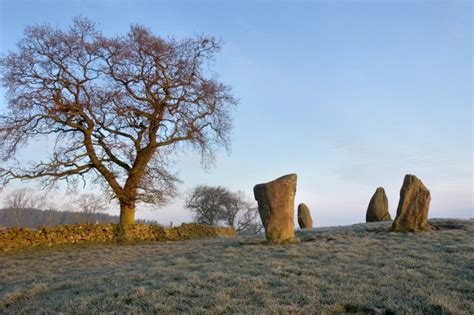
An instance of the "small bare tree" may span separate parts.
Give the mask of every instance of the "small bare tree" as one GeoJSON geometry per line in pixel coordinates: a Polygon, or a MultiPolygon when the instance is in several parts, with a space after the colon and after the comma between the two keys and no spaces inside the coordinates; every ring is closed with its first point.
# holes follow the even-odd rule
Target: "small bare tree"
{"type": "Polygon", "coordinates": [[[221,201],[222,205],[220,219],[225,221],[228,226],[235,227],[236,221],[238,215],[243,209],[249,207],[248,203],[245,199],[244,193],[240,191],[235,193],[228,190],[223,196],[221,201]]]}
{"type": "Polygon", "coordinates": [[[30,188],[20,188],[14,190],[7,195],[5,199],[5,206],[13,212],[16,226],[22,226],[24,223],[25,213],[26,215],[25,209],[38,209],[45,205],[45,198],[39,194],[34,190],[30,188]]]}
{"type": "Polygon", "coordinates": [[[251,201],[241,190],[236,192],[231,192],[224,201],[222,215],[221,217],[229,226],[234,227],[239,234],[255,234],[260,233],[263,229],[257,208],[254,201],[251,201]]]}
{"type": "Polygon", "coordinates": [[[239,214],[239,219],[238,217],[237,222],[236,231],[240,234],[257,234],[263,232],[263,227],[258,210],[256,206],[248,203],[241,211],[239,214]]]}
{"type": "Polygon", "coordinates": [[[8,208],[33,209],[39,209],[45,205],[45,201],[44,196],[40,195],[34,190],[30,188],[18,188],[9,193],[6,197],[5,204],[8,208]]]}
{"type": "Polygon", "coordinates": [[[187,196],[185,202],[185,207],[192,211],[196,222],[201,224],[205,224],[210,226],[214,226],[218,224],[218,221],[222,219],[223,205],[226,199],[229,199],[230,192],[225,188],[220,186],[216,187],[203,185],[199,185],[190,191],[187,196]]]}
{"type": "Polygon", "coordinates": [[[18,50],[0,58],[0,71],[3,84],[7,91],[8,112],[0,114],[0,174],[1,184],[5,185],[13,179],[26,180],[41,178],[47,186],[62,180],[74,186],[81,178],[85,183],[90,180],[102,183],[120,203],[120,221],[122,225],[133,224],[136,202],[163,204],[175,195],[178,178],[169,171],[168,165],[179,150],[189,147],[199,150],[204,163],[212,161],[214,149],[220,145],[228,146],[231,123],[230,113],[237,102],[231,93],[230,88],[218,81],[208,66],[220,48],[219,42],[211,37],[199,37],[180,40],[160,38],[143,26],[132,26],[126,36],[110,37],[103,36],[90,21],[77,18],[67,32],[45,25],[26,27],[24,38],[18,44],[18,50]],[[56,142],[50,160],[39,161],[30,167],[16,163],[14,158],[20,148],[45,135],[55,138],[56,142]]]}
{"type": "Polygon", "coordinates": [[[240,233],[257,233],[261,231],[263,227],[260,222],[257,209],[253,203],[247,198],[243,192],[233,192],[226,188],[221,186],[216,187],[212,186],[200,185],[191,190],[187,195],[185,206],[193,212],[196,222],[213,226],[221,222],[236,229],[240,233]]]}
{"type": "Polygon", "coordinates": [[[95,222],[98,214],[104,212],[107,208],[107,203],[103,196],[98,195],[90,193],[84,193],[79,196],[76,201],[78,207],[81,211],[83,215],[84,220],[86,224],[90,224],[95,222]]]}

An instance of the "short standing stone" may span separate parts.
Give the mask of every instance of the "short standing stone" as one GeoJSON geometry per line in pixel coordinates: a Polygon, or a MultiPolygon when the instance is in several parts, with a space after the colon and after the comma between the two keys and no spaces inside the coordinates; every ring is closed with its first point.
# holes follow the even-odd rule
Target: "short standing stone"
{"type": "Polygon", "coordinates": [[[390,230],[400,232],[413,232],[430,230],[430,227],[427,221],[430,201],[431,199],[429,190],[424,185],[415,175],[406,175],[400,193],[400,199],[397,210],[397,215],[390,230]]]}
{"type": "Polygon", "coordinates": [[[268,242],[277,244],[297,242],[294,233],[294,201],[296,190],[297,174],[289,174],[267,183],[259,184],[254,187],[254,196],[258,203],[258,207],[260,216],[265,229],[266,238],[268,242]]]}
{"type": "Polygon", "coordinates": [[[374,222],[390,220],[392,219],[388,210],[388,200],[384,188],[380,187],[376,189],[376,190],[369,203],[366,214],[366,222],[374,222]]]}
{"type": "Polygon", "coordinates": [[[298,222],[301,229],[312,229],[313,225],[313,222],[310,211],[306,204],[302,203],[298,206],[298,222]]]}

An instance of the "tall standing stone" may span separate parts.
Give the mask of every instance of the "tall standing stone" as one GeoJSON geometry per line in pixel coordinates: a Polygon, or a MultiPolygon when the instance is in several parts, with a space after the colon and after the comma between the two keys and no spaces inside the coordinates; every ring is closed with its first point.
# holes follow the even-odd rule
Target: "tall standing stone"
{"type": "Polygon", "coordinates": [[[288,174],[268,183],[259,184],[254,187],[254,195],[257,202],[260,216],[265,229],[266,238],[269,243],[279,244],[296,242],[294,231],[294,201],[296,190],[297,174],[288,174]]]}
{"type": "Polygon", "coordinates": [[[397,210],[397,215],[391,228],[392,231],[403,232],[413,232],[430,230],[430,226],[427,222],[430,201],[431,199],[430,192],[421,181],[415,175],[406,175],[400,193],[400,199],[397,210]]]}
{"type": "Polygon", "coordinates": [[[313,222],[310,211],[306,204],[302,203],[298,206],[298,222],[301,229],[312,229],[313,227],[313,222]]]}
{"type": "Polygon", "coordinates": [[[366,215],[366,222],[376,222],[381,221],[392,220],[388,208],[388,200],[383,187],[377,187],[376,191],[370,200],[367,210],[366,215]]]}

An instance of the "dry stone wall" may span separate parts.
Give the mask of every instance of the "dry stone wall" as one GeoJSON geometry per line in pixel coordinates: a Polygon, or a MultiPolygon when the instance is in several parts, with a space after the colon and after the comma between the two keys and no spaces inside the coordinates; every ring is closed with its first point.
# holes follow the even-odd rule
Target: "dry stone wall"
{"type": "Polygon", "coordinates": [[[19,228],[9,228],[0,230],[0,251],[6,252],[29,247],[44,246],[50,246],[62,244],[70,244],[92,242],[124,242],[173,241],[193,239],[216,236],[233,236],[236,234],[234,228],[222,227],[213,227],[197,224],[182,224],[181,226],[172,228],[166,228],[156,225],[135,224],[125,228],[117,224],[79,224],[75,225],[65,225],[54,228],[41,228],[37,229],[19,228]]]}

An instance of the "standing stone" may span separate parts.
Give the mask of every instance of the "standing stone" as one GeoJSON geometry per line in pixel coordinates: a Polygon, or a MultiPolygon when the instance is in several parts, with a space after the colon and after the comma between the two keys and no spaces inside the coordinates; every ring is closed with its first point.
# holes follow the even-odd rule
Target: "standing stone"
{"type": "Polygon", "coordinates": [[[301,229],[312,229],[313,227],[313,223],[309,208],[308,208],[306,204],[302,203],[298,206],[298,222],[301,229]]]}
{"type": "Polygon", "coordinates": [[[257,202],[260,216],[265,229],[266,237],[268,242],[276,244],[293,243],[299,241],[295,239],[294,228],[294,201],[296,190],[297,174],[289,174],[267,183],[259,184],[254,187],[254,195],[257,202]]]}
{"type": "Polygon", "coordinates": [[[392,219],[388,210],[388,200],[383,187],[379,187],[374,194],[370,200],[367,210],[366,215],[366,222],[374,222],[390,220],[392,219]]]}
{"type": "Polygon", "coordinates": [[[390,231],[406,232],[426,231],[431,229],[427,221],[429,205],[431,199],[429,190],[424,185],[415,175],[406,175],[400,193],[400,199],[397,210],[397,214],[390,231]]]}

